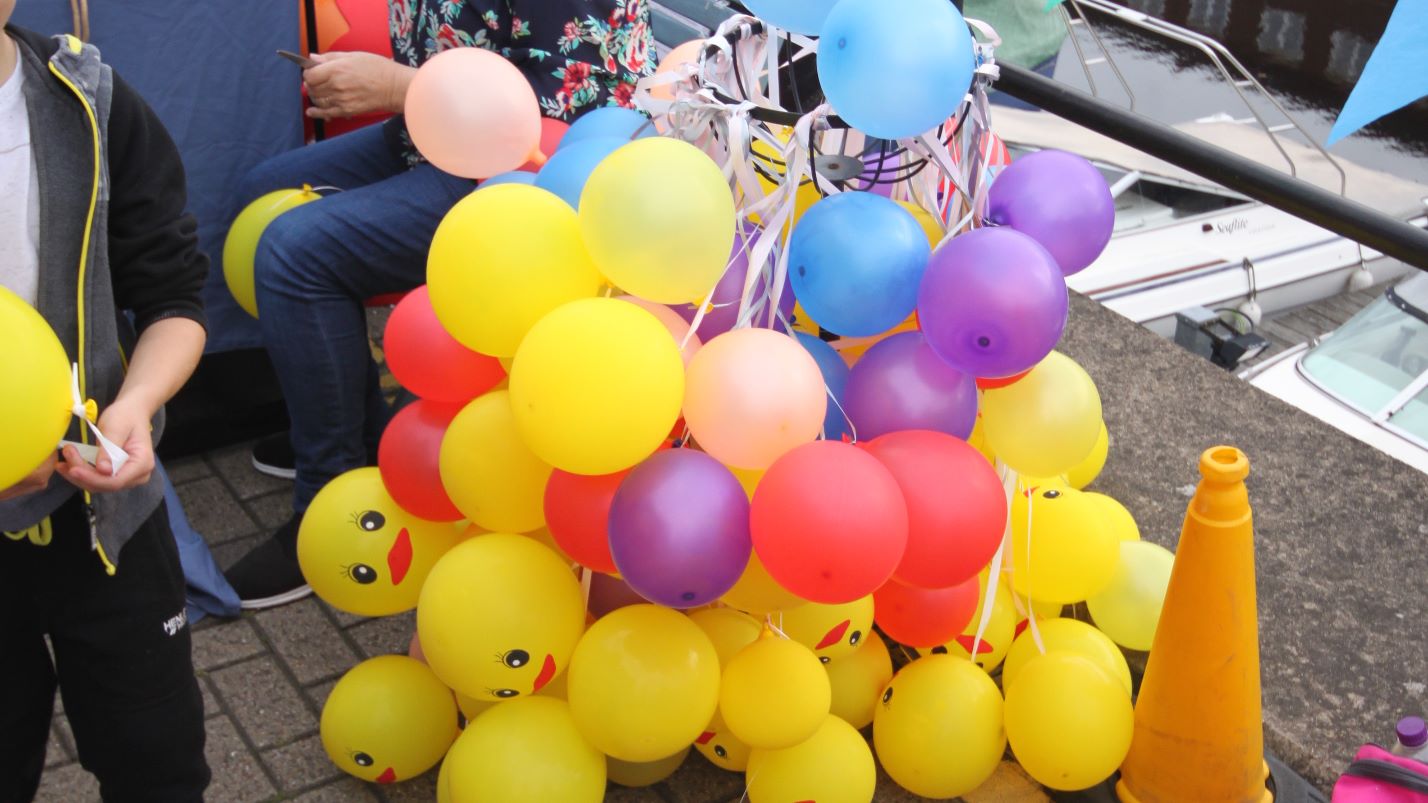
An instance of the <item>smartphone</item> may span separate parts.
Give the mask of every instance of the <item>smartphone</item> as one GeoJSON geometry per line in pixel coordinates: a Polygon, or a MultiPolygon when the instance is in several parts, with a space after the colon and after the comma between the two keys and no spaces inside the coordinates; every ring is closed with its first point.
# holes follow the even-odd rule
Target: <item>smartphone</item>
{"type": "Polygon", "coordinates": [[[280,49],[276,51],[277,55],[290,61],[305,69],[316,66],[317,62],[295,53],[280,49]]]}

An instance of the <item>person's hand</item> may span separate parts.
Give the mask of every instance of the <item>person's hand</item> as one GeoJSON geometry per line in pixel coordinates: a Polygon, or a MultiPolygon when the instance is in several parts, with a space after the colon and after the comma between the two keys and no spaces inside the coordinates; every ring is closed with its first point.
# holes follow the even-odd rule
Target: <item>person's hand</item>
{"type": "Polygon", "coordinates": [[[304,70],[304,80],[312,106],[305,112],[310,118],[325,119],[348,117],[377,112],[399,112],[403,108],[406,91],[413,69],[372,53],[360,52],[332,52],[310,56],[317,65],[304,70]]]}
{"type": "Polygon", "coordinates": [[[44,462],[29,475],[9,488],[0,491],[0,502],[6,501],[24,496],[44,490],[48,486],[50,479],[56,468],[58,455],[52,451],[44,462]]]}
{"type": "Polygon", "coordinates": [[[128,459],[117,474],[112,474],[112,461],[102,449],[94,467],[88,464],[73,446],[65,446],[63,453],[64,460],[56,467],[61,475],[72,484],[91,493],[109,493],[140,486],[149,480],[155,465],[151,432],[152,411],[141,405],[120,399],[111,404],[99,418],[97,425],[102,433],[127,453],[128,459]]]}

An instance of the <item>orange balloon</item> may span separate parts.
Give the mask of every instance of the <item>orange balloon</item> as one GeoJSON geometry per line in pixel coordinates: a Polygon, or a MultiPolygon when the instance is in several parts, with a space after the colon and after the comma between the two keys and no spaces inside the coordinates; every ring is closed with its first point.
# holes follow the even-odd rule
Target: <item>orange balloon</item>
{"type": "Polygon", "coordinates": [[[406,124],[414,145],[435,166],[448,173],[468,178],[482,179],[518,168],[538,151],[541,132],[541,115],[537,98],[527,79],[514,65],[494,52],[475,47],[460,47],[442,52],[424,64],[412,81],[405,99],[406,124]]]}
{"type": "Polygon", "coordinates": [[[708,341],[688,366],[684,413],[686,422],[700,447],[726,465],[743,469],[765,469],[791,448],[816,440],[821,432],[828,403],[822,375],[814,359],[793,337],[766,329],[747,328],[731,330],[708,341]]]}
{"type": "Polygon", "coordinates": [[[701,348],[702,342],[698,335],[689,335],[690,323],[668,306],[629,295],[623,295],[616,298],[640,307],[654,315],[670,332],[677,346],[681,346],[681,355],[687,369],[693,357],[701,348]]]}
{"type": "MultiPolygon", "coordinates": [[[[697,65],[704,45],[703,40],[691,40],[675,47],[660,62],[655,75],[661,76],[678,70],[682,71],[686,65],[697,65]]],[[[676,84],[661,84],[652,88],[650,93],[653,98],[672,102],[676,97],[675,89],[676,84]]]]}

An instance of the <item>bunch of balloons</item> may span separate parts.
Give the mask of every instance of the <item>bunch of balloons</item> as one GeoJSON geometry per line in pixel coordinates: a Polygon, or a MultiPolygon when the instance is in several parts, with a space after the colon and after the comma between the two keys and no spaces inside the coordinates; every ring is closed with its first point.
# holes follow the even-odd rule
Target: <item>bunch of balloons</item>
{"type": "MultiPolygon", "coordinates": [[[[1078,157],[1054,152],[1023,157],[967,198],[961,224],[912,184],[839,192],[803,184],[808,125],[711,149],[694,146],[678,121],[611,107],[582,116],[527,172],[511,172],[538,147],[539,125],[510,127],[485,151],[461,140],[477,118],[526,105],[513,89],[482,109],[448,93],[443,75],[473,75],[487,57],[453,50],[418,73],[408,116],[462,107],[411,129],[417,144],[440,167],[487,179],[443,219],[430,249],[426,284],[397,304],[384,339],[392,375],[419,399],[397,414],[382,439],[377,467],[340,476],[318,495],[300,527],[299,560],[316,593],[334,606],[370,617],[416,609],[418,653],[361,664],[336,687],[323,719],[323,742],[340,767],[368,781],[398,781],[442,763],[439,793],[449,801],[599,801],[607,783],[651,784],[675,772],[692,748],[719,767],[746,773],[751,800],[871,801],[877,756],[893,780],[918,794],[946,799],[972,791],[993,774],[1008,744],[1032,777],[1055,789],[1085,789],[1113,773],[1129,745],[1132,689],[1121,648],[1149,649],[1172,556],[1140,539],[1133,517],[1113,499],[1084,490],[1105,464],[1110,443],[1092,377],[1055,347],[1067,322],[1066,275],[1089,266],[1109,238],[1113,205],[1100,174],[1078,157]],[[780,180],[742,182],[732,161],[784,141],[780,180]],[[1060,617],[1065,604],[1086,602],[1098,626],[1060,617]],[[913,659],[894,676],[891,645],[913,659]]],[[[915,138],[964,113],[978,57],[965,21],[944,0],[762,2],[752,6],[792,31],[821,34],[819,73],[834,110],[858,129],[887,139],[915,138]],[[886,20],[916,13],[919,25],[898,29],[886,20]],[[868,88],[907,83],[906,97],[868,88]]],[[[698,80],[656,88],[684,103],[698,80]]]]}

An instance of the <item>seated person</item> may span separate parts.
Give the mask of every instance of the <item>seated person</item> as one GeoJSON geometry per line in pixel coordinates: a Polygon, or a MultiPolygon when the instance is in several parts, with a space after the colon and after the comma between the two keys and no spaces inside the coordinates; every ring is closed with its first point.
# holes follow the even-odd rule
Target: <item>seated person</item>
{"type": "MultiPolygon", "coordinates": [[[[226,573],[246,609],[282,605],[311,593],[299,570],[295,550],[299,519],[316,493],[334,476],[370,463],[389,415],[369,348],[363,301],[374,296],[408,291],[424,283],[428,247],[445,212],[475,188],[473,181],[444,173],[423,161],[412,146],[400,115],[379,127],[369,127],[274,157],[253,169],[240,188],[245,203],[268,192],[306,184],[343,190],[283,214],[266,229],[255,256],[255,280],[262,335],[282,386],[290,415],[296,477],[292,518],[226,573]]],[[[535,90],[544,115],[568,121],[603,105],[631,105],[635,80],[654,71],[654,44],[646,0],[391,0],[390,26],[395,61],[365,53],[323,53],[303,75],[316,118],[326,119],[386,111],[400,114],[415,68],[444,49],[465,46],[484,47],[501,53],[524,72],[535,90]]]]}

